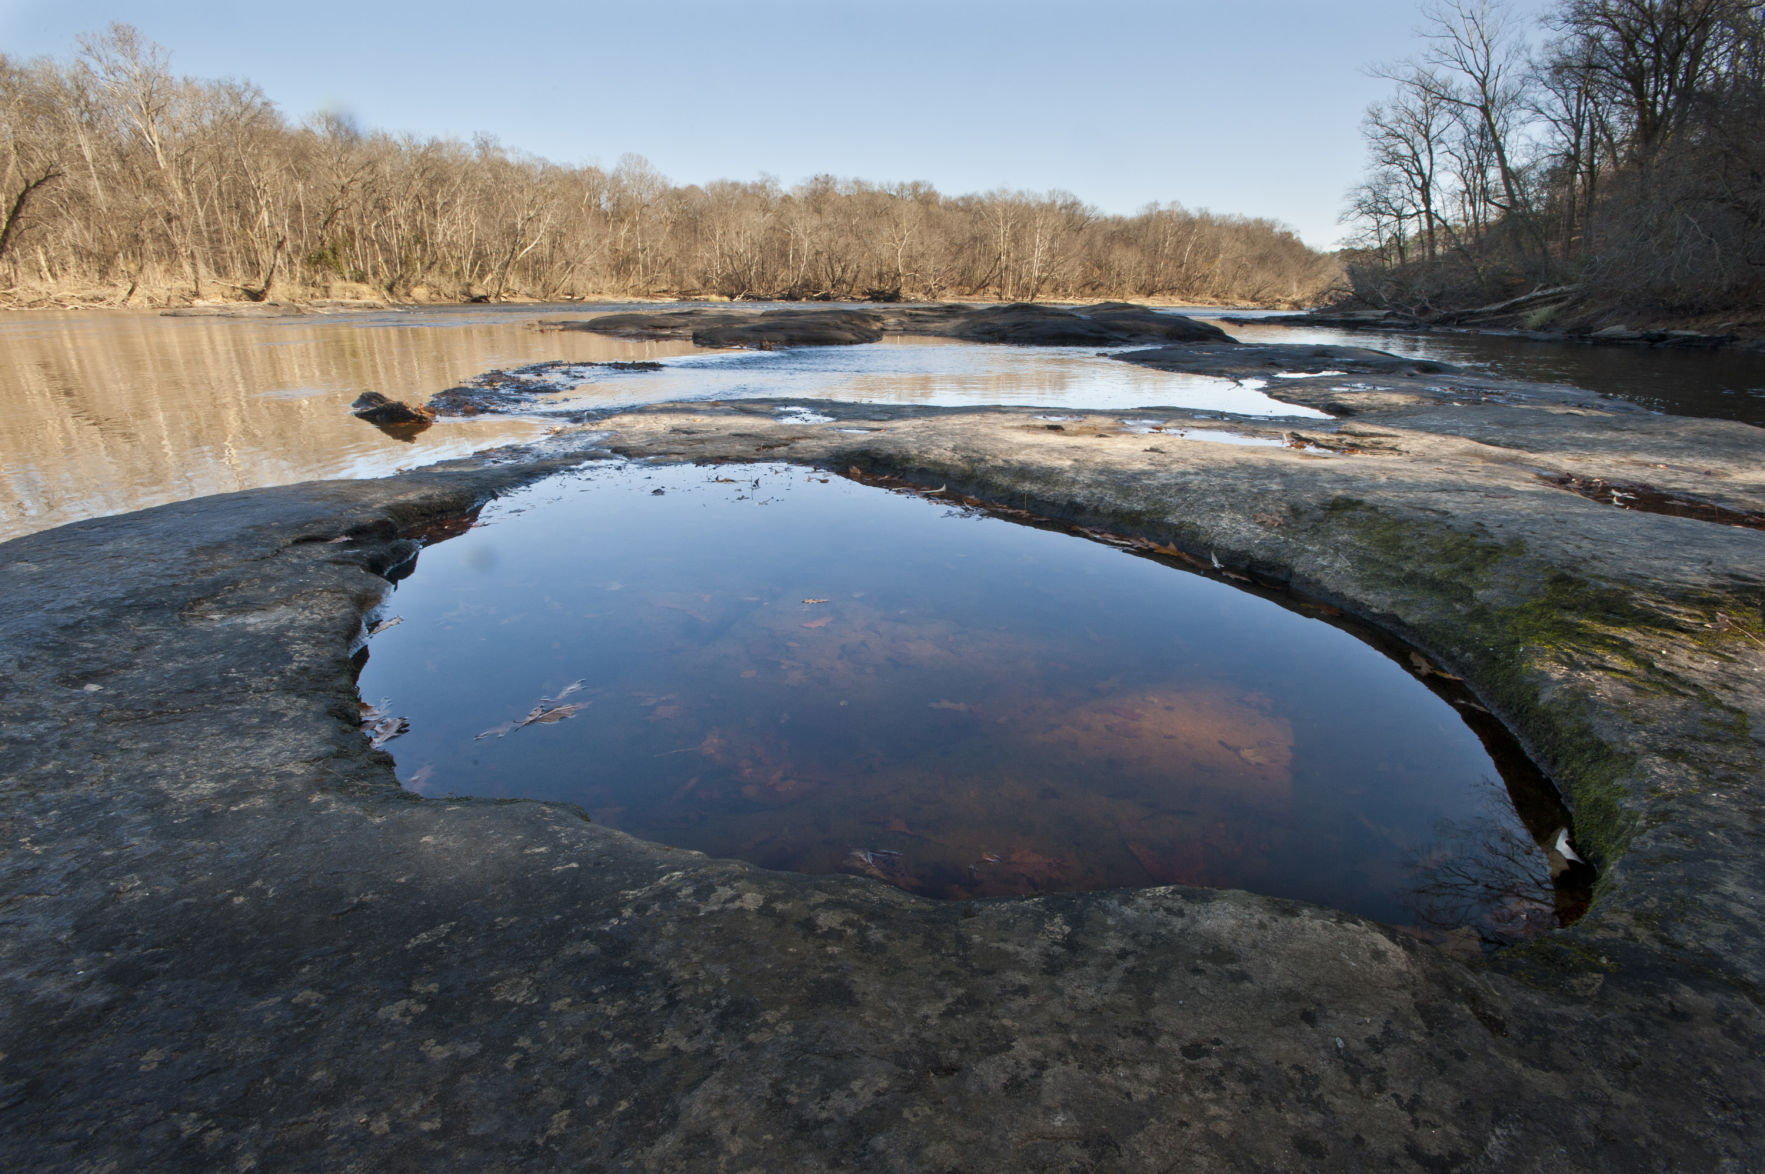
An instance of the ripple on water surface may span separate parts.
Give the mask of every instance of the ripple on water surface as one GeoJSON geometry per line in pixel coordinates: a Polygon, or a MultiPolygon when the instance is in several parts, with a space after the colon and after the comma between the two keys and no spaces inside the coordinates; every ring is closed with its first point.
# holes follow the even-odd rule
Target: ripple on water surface
{"type": "Polygon", "coordinates": [[[1395,662],[1343,630],[1220,582],[1074,537],[786,466],[608,466],[531,488],[493,505],[471,531],[425,550],[382,614],[403,621],[373,637],[360,691],[410,727],[389,744],[405,784],[427,795],[521,796],[577,802],[598,821],[643,837],[789,871],[863,873],[921,894],[958,898],[1175,883],[1242,888],[1339,907],[1391,922],[1502,940],[1554,925],[1568,892],[1553,892],[1548,842],[1564,817],[1538,778],[1504,773],[1455,709],[1395,662]]]}

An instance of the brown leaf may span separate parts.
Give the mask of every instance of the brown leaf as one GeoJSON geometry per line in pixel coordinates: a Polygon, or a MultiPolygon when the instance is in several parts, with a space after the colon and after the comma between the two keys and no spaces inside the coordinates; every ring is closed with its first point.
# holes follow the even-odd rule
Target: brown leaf
{"type": "Polygon", "coordinates": [[[408,720],[402,717],[384,716],[367,727],[371,748],[378,749],[383,747],[386,743],[408,731],[410,727],[408,720]]]}
{"type": "Polygon", "coordinates": [[[824,616],[801,624],[801,627],[809,629],[818,629],[826,626],[831,623],[833,617],[829,616],[824,616]]]}

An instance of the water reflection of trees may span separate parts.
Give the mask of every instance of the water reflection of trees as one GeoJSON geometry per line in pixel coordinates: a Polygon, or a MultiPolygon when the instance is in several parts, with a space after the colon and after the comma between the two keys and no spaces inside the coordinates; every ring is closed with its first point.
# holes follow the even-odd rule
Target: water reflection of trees
{"type": "Polygon", "coordinates": [[[1404,901],[1425,936],[1447,935],[1469,927],[1485,943],[1503,945],[1534,937],[1572,922],[1587,906],[1593,873],[1587,865],[1570,862],[1549,846],[1557,827],[1528,829],[1515,818],[1507,791],[1501,783],[1487,778],[1482,782],[1487,794],[1485,818],[1440,820],[1430,848],[1410,865],[1411,882],[1404,901]]]}

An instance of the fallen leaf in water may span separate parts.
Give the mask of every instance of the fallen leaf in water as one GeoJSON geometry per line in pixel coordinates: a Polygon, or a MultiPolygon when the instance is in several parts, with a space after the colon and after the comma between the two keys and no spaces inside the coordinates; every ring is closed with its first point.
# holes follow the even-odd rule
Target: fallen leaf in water
{"type": "Polygon", "coordinates": [[[742,679],[752,679],[758,676],[758,670],[753,669],[744,670],[739,674],[742,679]]]}
{"type": "Polygon", "coordinates": [[[371,638],[404,622],[402,616],[397,616],[378,622],[369,629],[368,634],[371,638]]]}
{"type": "Polygon", "coordinates": [[[681,705],[659,705],[653,709],[648,718],[652,722],[676,718],[684,711],[681,705]]]}
{"type": "Polygon", "coordinates": [[[557,693],[554,697],[541,699],[543,701],[558,702],[582,690],[585,686],[585,679],[578,679],[557,693]]]}
{"type": "Polygon", "coordinates": [[[801,603],[808,605],[816,605],[828,603],[830,601],[825,598],[804,598],[801,603]]]}
{"type": "Polygon", "coordinates": [[[942,710],[948,710],[962,712],[970,712],[971,706],[967,703],[963,703],[946,700],[940,700],[930,704],[930,708],[942,710]]]}
{"type": "Polygon", "coordinates": [[[416,789],[425,785],[434,773],[434,764],[427,764],[411,775],[406,784],[410,788],[416,789]]]}
{"type": "Polygon", "coordinates": [[[801,627],[809,629],[816,629],[824,627],[831,623],[833,617],[829,616],[825,616],[820,618],[802,623],[801,627]]]}
{"type": "Polygon", "coordinates": [[[542,703],[533,707],[523,718],[491,728],[476,736],[475,740],[481,740],[488,737],[501,737],[517,729],[534,724],[553,724],[575,716],[584,703],[575,703],[551,706],[542,703]]]}
{"type": "Polygon", "coordinates": [[[382,747],[388,742],[408,731],[410,727],[408,719],[402,717],[384,716],[367,728],[371,748],[378,749],[382,747]]]}

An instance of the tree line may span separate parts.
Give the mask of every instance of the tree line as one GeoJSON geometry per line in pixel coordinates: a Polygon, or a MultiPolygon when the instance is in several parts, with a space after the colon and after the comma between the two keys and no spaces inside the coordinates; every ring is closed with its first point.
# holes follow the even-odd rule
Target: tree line
{"type": "Polygon", "coordinates": [[[1358,231],[1349,267],[1355,293],[1366,302],[1417,313],[1569,285],[1590,302],[1693,315],[1765,303],[1765,5],[1753,0],[1557,0],[1535,26],[1519,20],[1504,0],[1434,0],[1422,9],[1421,50],[1414,58],[1375,70],[1393,84],[1390,96],[1369,108],[1363,126],[1370,162],[1344,216],[1358,231]]]}
{"type": "Polygon", "coordinates": [[[18,303],[73,299],[108,301],[355,296],[435,300],[717,295],[735,299],[1138,298],[1296,306],[1314,300],[1341,274],[1338,265],[1275,222],[1154,204],[1131,216],[1106,215],[1065,192],[945,196],[926,183],[879,184],[821,176],[787,189],[773,179],[674,185],[638,156],[626,155],[615,167],[567,166],[508,150],[493,139],[418,138],[368,131],[335,114],[293,124],[251,83],[179,78],[162,50],[127,25],[113,25],[66,61],[0,59],[0,298],[18,303]]]}

